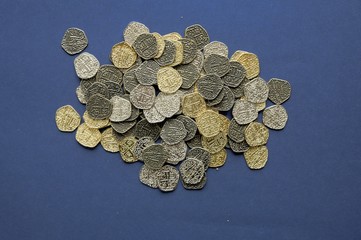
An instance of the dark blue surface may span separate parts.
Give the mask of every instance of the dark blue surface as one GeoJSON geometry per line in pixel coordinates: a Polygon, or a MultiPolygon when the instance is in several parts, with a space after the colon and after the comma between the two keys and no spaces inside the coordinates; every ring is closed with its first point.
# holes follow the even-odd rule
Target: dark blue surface
{"type": "Polygon", "coordinates": [[[219,239],[361,239],[361,140],[361,2],[357,0],[339,1],[118,1],[1,1],[0,16],[0,71],[1,75],[0,98],[1,107],[0,203],[0,240],[29,239],[219,239]],[[71,104],[81,113],[84,109],[74,94],[79,82],[73,70],[73,57],[67,55],[60,47],[61,36],[68,27],[75,26],[85,30],[90,43],[86,50],[98,57],[102,64],[108,63],[108,55],[113,44],[122,40],[123,28],[132,20],[143,22],[152,30],[163,34],[174,31],[182,33],[189,24],[200,23],[208,30],[211,39],[226,42],[231,53],[240,48],[259,55],[262,76],[266,79],[273,77],[288,79],[293,87],[292,97],[285,105],[289,115],[289,123],[284,131],[270,133],[269,148],[269,161],[265,169],[258,171],[249,171],[242,156],[229,153],[226,165],[218,170],[209,170],[207,187],[199,192],[186,191],[181,186],[173,193],[167,195],[139,184],[138,174],[141,164],[124,164],[118,154],[106,153],[100,146],[91,151],[81,147],[74,139],[75,133],[63,134],[56,129],[54,118],[55,110],[62,105],[71,104]]]}

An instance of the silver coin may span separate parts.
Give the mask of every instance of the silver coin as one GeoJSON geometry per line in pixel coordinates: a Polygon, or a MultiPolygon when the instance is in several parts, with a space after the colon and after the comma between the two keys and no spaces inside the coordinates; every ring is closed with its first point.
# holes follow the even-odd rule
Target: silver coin
{"type": "Polygon", "coordinates": [[[124,89],[128,92],[130,93],[139,83],[136,76],[135,71],[136,73],[136,68],[130,70],[125,72],[123,77],[123,81],[124,89]]]}
{"type": "Polygon", "coordinates": [[[187,158],[187,159],[183,161],[180,165],[179,170],[183,181],[188,184],[196,184],[200,183],[203,177],[205,172],[205,168],[203,163],[199,160],[194,158],[187,158]]]}
{"type": "Polygon", "coordinates": [[[140,182],[152,188],[158,188],[158,183],[157,174],[158,170],[155,170],[150,168],[145,165],[143,165],[141,169],[139,174],[139,178],[140,182]]]}
{"type": "Polygon", "coordinates": [[[162,67],[167,66],[173,63],[175,59],[176,55],[176,47],[174,43],[168,40],[164,40],[165,44],[163,54],[158,58],[153,59],[162,67]]]}
{"type": "Polygon", "coordinates": [[[152,144],[154,145],[150,145],[144,149],[143,150],[142,154],[142,158],[146,166],[152,169],[160,169],[165,163],[168,157],[167,153],[162,145],[158,144],[152,144]]]}
{"type": "Polygon", "coordinates": [[[195,58],[190,64],[194,65],[198,70],[199,73],[203,68],[204,62],[204,56],[201,50],[197,50],[196,52],[196,56],[195,58]]]}
{"type": "Polygon", "coordinates": [[[119,122],[124,121],[130,117],[131,115],[131,103],[127,100],[119,96],[113,96],[110,100],[113,106],[112,113],[109,118],[112,122],[119,122]]]}
{"type": "Polygon", "coordinates": [[[248,125],[242,125],[238,124],[234,118],[232,118],[232,119],[229,126],[228,133],[228,137],[234,141],[238,143],[239,143],[245,140],[245,137],[244,133],[245,129],[248,125]]]}
{"type": "Polygon", "coordinates": [[[76,94],[78,99],[80,103],[85,104],[86,104],[87,100],[86,102],[85,94],[83,90],[80,85],[76,88],[76,94]]]}
{"type": "Polygon", "coordinates": [[[84,50],[87,46],[88,44],[88,40],[84,31],[78,28],[77,28],[71,27],[73,28],[68,28],[64,34],[64,35],[61,42],[61,46],[64,50],[66,52],[70,55],[73,55],[79,53],[84,50]]]}
{"type": "Polygon", "coordinates": [[[198,184],[188,184],[183,181],[182,182],[183,187],[188,190],[199,190],[203,189],[207,181],[206,173],[205,173],[201,180],[198,184]]]}
{"type": "Polygon", "coordinates": [[[160,68],[160,66],[153,60],[147,60],[149,61],[145,61],[136,69],[135,74],[137,79],[140,84],[145,85],[156,85],[157,83],[157,73],[160,68]]]}
{"type": "Polygon", "coordinates": [[[231,150],[235,153],[243,153],[249,149],[249,146],[245,140],[238,143],[229,138],[228,140],[228,144],[229,144],[231,150]]]}
{"type": "Polygon", "coordinates": [[[207,74],[199,79],[197,82],[198,91],[202,97],[208,100],[212,100],[215,99],[222,89],[223,87],[223,83],[220,77],[214,74],[207,74]]]}
{"type": "Polygon", "coordinates": [[[198,24],[194,24],[194,25],[187,27],[185,31],[185,38],[187,38],[191,39],[195,41],[197,46],[197,49],[201,50],[206,45],[211,41],[207,32],[202,26],[198,24]]]}
{"type": "Polygon", "coordinates": [[[286,124],[288,119],[288,115],[286,110],[283,106],[279,105],[272,105],[274,106],[267,107],[263,112],[263,121],[264,125],[271,129],[278,130],[280,130],[284,128],[286,124]]]}
{"type": "Polygon", "coordinates": [[[167,118],[169,118],[176,114],[180,108],[180,97],[179,93],[175,92],[177,93],[168,94],[161,92],[159,92],[155,100],[155,104],[154,105],[158,112],[162,115],[167,118]]]}
{"type": "Polygon", "coordinates": [[[159,170],[157,172],[158,187],[161,191],[166,192],[170,192],[175,190],[178,184],[179,180],[179,172],[175,167],[167,165],[165,165],[159,170]]]}
{"type": "Polygon", "coordinates": [[[121,85],[119,83],[112,81],[104,81],[104,86],[105,84],[107,88],[109,93],[109,98],[112,98],[114,96],[119,96],[123,94],[123,91],[121,85]]]}
{"type": "Polygon", "coordinates": [[[230,63],[230,69],[228,73],[222,77],[224,84],[230,87],[235,87],[239,86],[246,76],[246,72],[245,68],[238,62],[232,61],[230,63]]]}
{"type": "Polygon", "coordinates": [[[223,56],[227,58],[228,58],[228,49],[227,45],[222,42],[217,41],[213,41],[204,46],[203,52],[204,50],[204,56],[207,57],[212,54],[215,54],[223,56]]]}
{"type": "Polygon", "coordinates": [[[183,57],[182,64],[187,64],[191,62],[195,59],[197,52],[196,54],[197,48],[197,46],[195,41],[191,39],[186,38],[182,38],[182,39],[177,40],[182,43],[183,47],[183,57]]]}
{"type": "Polygon", "coordinates": [[[113,65],[101,65],[96,75],[96,81],[101,82],[106,82],[110,81],[115,82],[119,84],[121,84],[123,79],[123,73],[118,68],[113,65]]]}
{"type": "Polygon", "coordinates": [[[111,122],[111,126],[115,132],[119,133],[120,134],[124,134],[126,133],[136,125],[137,121],[135,120],[131,121],[117,122],[111,122]]]}
{"type": "Polygon", "coordinates": [[[85,95],[86,100],[91,99],[89,98],[96,94],[99,94],[108,99],[110,98],[109,90],[108,90],[107,86],[103,83],[97,82],[95,82],[86,90],[85,95]]]}
{"type": "Polygon", "coordinates": [[[179,143],[171,145],[164,142],[162,144],[167,152],[168,154],[168,156],[167,163],[171,164],[176,165],[180,162],[184,160],[186,156],[187,150],[187,146],[185,142],[184,141],[180,141],[179,143]]]}
{"type": "Polygon", "coordinates": [[[214,106],[220,103],[221,103],[221,102],[224,97],[225,93],[224,88],[223,88],[216,97],[217,98],[215,98],[211,100],[206,100],[207,107],[208,106],[214,106]]]}
{"type": "Polygon", "coordinates": [[[201,139],[201,135],[197,132],[194,137],[186,142],[186,143],[190,149],[191,148],[202,147],[201,139]]]}
{"type": "Polygon", "coordinates": [[[200,160],[203,164],[206,171],[208,168],[208,167],[210,160],[211,156],[209,152],[205,149],[201,147],[196,147],[189,150],[186,156],[187,160],[188,158],[192,158],[200,160]]]}
{"type": "MultiPolygon", "coordinates": [[[[135,105],[131,104],[131,114],[129,118],[125,120],[128,121],[132,121],[136,119],[137,119],[140,114],[140,113],[139,109],[134,106],[135,105]]],[[[123,98],[129,101],[130,103],[130,98],[129,94],[125,94],[123,95],[119,95],[123,98]]]]}
{"type": "Polygon", "coordinates": [[[135,137],[137,137],[139,139],[143,137],[150,137],[155,141],[157,140],[160,134],[161,129],[158,125],[158,124],[149,123],[146,119],[142,119],[136,124],[135,129],[135,133],[134,131],[135,137]]]}
{"type": "Polygon", "coordinates": [[[288,100],[290,98],[291,92],[291,86],[289,82],[285,80],[275,78],[271,78],[267,84],[269,89],[269,94],[268,98],[273,102],[276,104],[281,104],[288,100]]]}
{"type": "Polygon", "coordinates": [[[176,118],[176,119],[181,121],[183,124],[186,130],[187,134],[185,138],[184,137],[184,141],[188,141],[194,138],[197,131],[197,126],[195,121],[189,117],[188,116],[180,115],[176,118]]]}
{"type": "Polygon", "coordinates": [[[215,74],[221,77],[225,75],[229,72],[230,68],[230,63],[228,58],[220,55],[214,54],[212,54],[205,58],[205,59],[203,68],[207,74],[215,74]]]}
{"type": "Polygon", "coordinates": [[[224,86],[222,90],[222,91],[224,94],[222,99],[220,103],[216,105],[212,106],[219,111],[226,111],[224,112],[231,110],[235,102],[235,97],[233,93],[230,89],[229,87],[224,86]]]}
{"type": "Polygon", "coordinates": [[[249,102],[256,103],[262,103],[266,101],[268,97],[269,89],[267,85],[266,81],[259,77],[256,77],[246,84],[245,84],[244,88],[244,92],[245,96],[249,102]]]}
{"type": "Polygon", "coordinates": [[[143,161],[142,157],[142,153],[145,148],[153,144],[155,144],[154,140],[150,137],[142,137],[144,138],[140,138],[135,145],[135,147],[133,151],[133,153],[137,160],[143,161]]]}
{"type": "Polygon", "coordinates": [[[151,123],[159,123],[164,121],[165,119],[165,117],[159,113],[155,106],[154,105],[149,109],[144,109],[143,112],[144,116],[150,124],[151,123]]]}
{"type": "Polygon", "coordinates": [[[143,33],[138,36],[133,44],[133,47],[137,54],[142,58],[146,60],[148,60],[156,56],[158,52],[157,42],[155,36],[149,33],[143,33]]]}
{"type": "Polygon", "coordinates": [[[77,76],[81,79],[87,79],[91,78],[95,76],[100,66],[100,64],[96,57],[90,53],[84,52],[77,56],[74,61],[74,65],[77,76]]]}
{"type": "Polygon", "coordinates": [[[86,106],[86,110],[91,118],[94,119],[104,119],[109,118],[112,112],[112,105],[110,101],[101,95],[100,94],[96,94],[94,95],[88,99],[86,106]]]}
{"type": "Polygon", "coordinates": [[[143,24],[139,22],[131,21],[124,30],[123,34],[124,38],[124,41],[128,43],[129,45],[133,45],[133,44],[138,36],[141,34],[150,32],[148,27],[147,27],[143,24]]]}
{"type": "Polygon", "coordinates": [[[174,119],[168,119],[164,124],[160,133],[160,136],[163,141],[168,144],[173,145],[171,144],[176,144],[183,140],[186,137],[187,133],[185,128],[183,124],[180,120],[174,119]]]}
{"type": "Polygon", "coordinates": [[[147,86],[139,84],[130,92],[130,100],[131,102],[136,108],[141,109],[148,109],[152,107],[154,103],[155,99],[155,90],[153,86],[147,86]]]}
{"type": "Polygon", "coordinates": [[[242,125],[243,124],[247,124],[255,120],[258,116],[258,112],[256,108],[255,104],[251,103],[244,99],[238,99],[237,101],[236,99],[232,112],[232,114],[237,123],[242,125]]]}
{"type": "Polygon", "coordinates": [[[84,92],[85,94],[86,92],[91,85],[96,82],[96,78],[94,76],[93,78],[87,79],[81,79],[80,81],[80,85],[82,89],[84,92]]]}
{"type": "Polygon", "coordinates": [[[181,88],[186,89],[187,89],[191,88],[198,79],[200,76],[200,74],[196,66],[191,64],[188,64],[184,65],[180,65],[176,67],[175,68],[181,76],[182,78],[182,83],[181,88]]]}

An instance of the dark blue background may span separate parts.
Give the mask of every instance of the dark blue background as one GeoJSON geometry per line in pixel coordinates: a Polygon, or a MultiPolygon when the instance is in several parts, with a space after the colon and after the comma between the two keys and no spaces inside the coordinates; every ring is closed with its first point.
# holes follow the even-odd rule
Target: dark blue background
{"type": "Polygon", "coordinates": [[[123,1],[18,1],[3,1],[0,10],[0,104],[1,143],[0,168],[0,239],[172,239],[361,239],[361,149],[360,145],[361,127],[361,2],[357,0],[339,1],[123,1]],[[89,40],[87,51],[95,55],[102,64],[108,63],[108,56],[112,45],[122,40],[123,28],[132,20],[143,22],[152,30],[163,34],[174,31],[182,33],[189,24],[200,23],[207,29],[212,40],[224,41],[229,47],[230,54],[239,49],[257,53],[261,64],[261,76],[266,79],[273,77],[288,79],[293,87],[292,97],[285,105],[289,115],[289,121],[284,131],[270,132],[269,149],[269,161],[262,171],[252,171],[247,168],[243,157],[229,152],[227,163],[217,171],[209,170],[207,187],[201,191],[185,191],[181,185],[172,194],[164,194],[139,183],[138,174],[141,164],[124,164],[119,155],[107,153],[99,146],[94,150],[83,149],[74,139],[75,133],[63,134],[56,129],[54,115],[57,108],[69,103],[82,113],[85,107],[77,101],[75,90],[79,83],[73,68],[73,58],[60,49],[60,41],[67,27],[75,26],[85,30],[89,40]]]}

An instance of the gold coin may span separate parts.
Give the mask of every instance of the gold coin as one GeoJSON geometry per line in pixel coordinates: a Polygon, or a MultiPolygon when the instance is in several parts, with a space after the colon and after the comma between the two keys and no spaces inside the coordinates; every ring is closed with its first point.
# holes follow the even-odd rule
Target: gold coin
{"type": "Polygon", "coordinates": [[[137,140],[133,135],[131,135],[122,139],[119,143],[119,150],[122,158],[124,162],[131,163],[138,161],[133,152],[135,148],[137,140]]]}
{"type": "Polygon", "coordinates": [[[89,115],[87,111],[85,111],[83,115],[83,119],[86,125],[90,128],[94,128],[98,129],[103,128],[109,126],[110,122],[109,119],[92,119],[89,115]]]}
{"type": "Polygon", "coordinates": [[[252,122],[246,127],[245,132],[245,139],[249,146],[251,146],[251,147],[263,145],[267,143],[269,136],[269,131],[267,127],[266,127],[261,123],[256,122],[252,122]]]}
{"type": "Polygon", "coordinates": [[[156,32],[152,33],[152,34],[156,39],[158,51],[156,56],[153,58],[159,58],[163,53],[165,47],[165,43],[164,40],[160,34],[156,32]]]}
{"type": "Polygon", "coordinates": [[[231,121],[227,118],[229,117],[224,116],[223,114],[219,114],[219,116],[221,123],[221,127],[220,131],[225,132],[227,135],[231,121]]]}
{"type": "Polygon", "coordinates": [[[163,35],[163,39],[166,40],[172,41],[176,41],[182,38],[182,37],[179,33],[175,32],[173,32],[163,35]]]}
{"type": "Polygon", "coordinates": [[[128,44],[124,42],[121,42],[116,44],[112,47],[111,54],[111,59],[114,65],[118,68],[128,68],[132,66],[136,61],[137,59],[137,55],[134,49],[128,44]]]}
{"type": "Polygon", "coordinates": [[[196,118],[196,123],[200,134],[206,137],[211,137],[215,136],[220,132],[221,126],[221,122],[219,116],[219,114],[211,110],[207,110],[203,112],[196,118]]]}
{"type": "Polygon", "coordinates": [[[56,111],[55,118],[56,124],[59,130],[65,132],[73,132],[80,124],[81,119],[79,114],[77,112],[73,107],[69,105],[66,105],[61,107],[56,111]]]}
{"type": "Polygon", "coordinates": [[[158,70],[157,77],[157,81],[160,92],[161,91],[165,93],[174,93],[179,89],[182,84],[182,78],[178,72],[178,71],[171,67],[163,67],[158,70]]]}
{"type": "Polygon", "coordinates": [[[100,142],[104,150],[110,152],[114,153],[115,152],[119,152],[119,142],[120,142],[116,135],[114,133],[112,128],[111,127],[104,130],[101,137],[101,141],[100,142]]]}
{"type": "Polygon", "coordinates": [[[209,167],[214,168],[220,167],[224,165],[226,161],[227,155],[227,151],[224,149],[216,153],[212,154],[211,153],[211,158],[209,163],[209,167]]]}
{"type": "Polygon", "coordinates": [[[244,153],[244,156],[247,164],[250,169],[260,169],[264,167],[267,162],[268,158],[268,150],[266,146],[265,145],[261,145],[263,146],[251,147],[244,153]]]}
{"type": "Polygon", "coordinates": [[[216,153],[222,150],[226,145],[228,140],[227,137],[227,133],[221,131],[216,135],[212,137],[208,137],[202,136],[201,140],[202,146],[212,154],[216,153]]]}
{"type": "Polygon", "coordinates": [[[76,138],[77,142],[81,144],[82,146],[90,148],[93,148],[100,142],[101,138],[101,134],[99,130],[98,129],[90,128],[84,123],[78,127],[76,134],[76,138]]]}
{"type": "Polygon", "coordinates": [[[260,72],[260,69],[258,57],[255,54],[244,51],[237,50],[232,56],[230,60],[231,61],[236,61],[238,62],[245,68],[246,72],[246,77],[249,79],[251,79],[258,76],[260,72]]]}
{"type": "Polygon", "coordinates": [[[256,109],[258,112],[259,112],[265,109],[266,105],[266,102],[262,102],[264,103],[255,103],[256,109]]]}
{"type": "Polygon", "coordinates": [[[206,105],[205,101],[201,95],[199,93],[195,92],[194,93],[190,93],[183,96],[182,107],[183,108],[182,110],[183,114],[192,118],[195,118],[200,114],[206,110],[206,105]]]}
{"type": "Polygon", "coordinates": [[[177,41],[172,41],[172,44],[173,42],[176,48],[176,52],[174,62],[169,66],[175,66],[181,64],[183,60],[183,44],[181,42],[177,41]]]}

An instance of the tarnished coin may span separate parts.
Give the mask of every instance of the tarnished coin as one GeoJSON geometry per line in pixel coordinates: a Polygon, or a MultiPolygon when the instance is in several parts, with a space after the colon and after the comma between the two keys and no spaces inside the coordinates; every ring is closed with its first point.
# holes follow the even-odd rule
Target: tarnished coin
{"type": "Polygon", "coordinates": [[[209,55],[214,54],[220,55],[225,57],[228,58],[228,49],[227,45],[222,42],[217,41],[213,41],[204,46],[204,50],[203,48],[205,58],[207,58],[209,55]]]}
{"type": "Polygon", "coordinates": [[[244,154],[245,159],[247,164],[250,169],[260,169],[264,167],[267,162],[268,158],[268,150],[266,146],[259,146],[255,147],[250,147],[244,154]]]}
{"type": "Polygon", "coordinates": [[[87,111],[85,111],[83,115],[83,119],[86,125],[90,128],[94,128],[98,129],[106,127],[109,123],[109,119],[108,118],[104,119],[92,119],[89,115],[87,111]]]}
{"type": "Polygon", "coordinates": [[[225,164],[227,156],[227,151],[224,149],[222,149],[222,150],[213,154],[211,154],[210,162],[209,163],[209,167],[213,168],[217,168],[223,166],[225,164]]]}
{"type": "Polygon", "coordinates": [[[237,50],[232,56],[230,60],[239,62],[246,70],[246,77],[249,79],[251,79],[258,76],[260,72],[259,62],[258,58],[255,54],[244,51],[237,50]]]}
{"type": "Polygon", "coordinates": [[[217,104],[213,106],[213,107],[219,111],[227,111],[231,110],[235,102],[235,97],[233,93],[228,86],[224,86],[221,92],[223,92],[223,97],[221,101],[217,104]]]}
{"type": "Polygon", "coordinates": [[[198,24],[195,24],[190,26],[185,29],[185,38],[188,38],[193,40],[196,42],[197,48],[198,49],[200,50],[210,42],[210,40],[209,36],[207,32],[202,26],[198,24]]]}
{"type": "Polygon", "coordinates": [[[193,93],[187,94],[183,96],[182,106],[183,110],[183,114],[192,118],[194,118],[196,117],[206,110],[206,105],[205,101],[201,95],[199,93],[195,92],[193,93]]]}
{"type": "Polygon", "coordinates": [[[178,72],[182,78],[182,83],[181,88],[186,89],[187,89],[191,88],[198,79],[200,76],[200,74],[196,66],[191,64],[187,64],[185,65],[180,65],[175,68],[178,72]]]}
{"type": "Polygon", "coordinates": [[[194,158],[187,158],[187,159],[183,161],[180,165],[179,170],[183,181],[188,184],[196,184],[200,182],[201,182],[205,172],[205,168],[203,163],[199,160],[194,158]]]}
{"type": "Polygon", "coordinates": [[[193,61],[195,58],[197,54],[197,46],[195,41],[191,39],[185,38],[183,38],[178,40],[183,46],[183,57],[182,64],[187,64],[193,61]]]}
{"type": "Polygon", "coordinates": [[[201,139],[203,148],[205,148],[209,153],[213,154],[222,150],[226,145],[228,140],[227,137],[227,133],[225,132],[219,132],[218,134],[212,137],[208,137],[202,136],[202,138],[201,139]]]}
{"type": "Polygon", "coordinates": [[[245,96],[249,102],[256,103],[262,103],[266,101],[268,97],[269,89],[267,85],[266,81],[259,77],[256,77],[246,84],[245,84],[244,88],[244,92],[245,96]]]}
{"type": "Polygon", "coordinates": [[[101,140],[100,142],[104,150],[108,151],[109,152],[119,152],[119,140],[113,132],[113,129],[110,127],[103,131],[101,136],[101,140]]]}
{"type": "Polygon", "coordinates": [[[195,135],[197,131],[197,127],[196,122],[189,117],[183,115],[179,115],[176,119],[181,121],[183,124],[186,130],[187,134],[185,138],[184,137],[184,141],[188,141],[194,138],[195,135]]]}
{"type": "Polygon", "coordinates": [[[137,161],[137,159],[134,155],[134,149],[136,145],[137,140],[134,136],[130,135],[122,139],[119,143],[119,150],[122,160],[127,163],[132,163],[137,161]]]}
{"type": "Polygon", "coordinates": [[[203,189],[207,181],[206,173],[205,173],[201,180],[198,184],[189,184],[185,183],[182,179],[182,184],[185,189],[188,190],[199,190],[203,189]]]}
{"type": "Polygon", "coordinates": [[[86,110],[91,118],[94,119],[102,119],[109,118],[112,113],[112,105],[110,101],[101,95],[97,94],[96,94],[92,96],[91,96],[86,105],[86,110]]]}
{"type": "Polygon", "coordinates": [[[263,121],[264,125],[265,125],[271,129],[278,130],[280,130],[284,128],[286,124],[288,119],[288,115],[286,110],[283,106],[279,105],[274,105],[267,108],[263,111],[263,121]]]}
{"type": "Polygon", "coordinates": [[[143,137],[149,136],[150,137],[155,141],[157,140],[160,134],[161,128],[156,124],[149,123],[146,119],[142,119],[136,124],[135,131],[135,136],[139,139],[143,137]]]}
{"type": "Polygon", "coordinates": [[[182,37],[179,33],[175,32],[171,32],[171,33],[166,34],[162,36],[164,40],[175,41],[177,41],[181,39],[182,37]]]}
{"type": "Polygon", "coordinates": [[[164,192],[170,192],[175,190],[178,184],[179,178],[179,174],[178,170],[174,167],[169,165],[165,165],[157,172],[158,186],[159,189],[164,192]]]}
{"type": "Polygon", "coordinates": [[[152,188],[158,188],[158,183],[157,174],[158,170],[152,169],[148,167],[145,165],[143,165],[141,169],[139,174],[139,178],[140,182],[152,188]]]}
{"type": "Polygon", "coordinates": [[[196,123],[198,127],[199,133],[206,137],[212,137],[216,135],[220,132],[221,126],[221,122],[219,118],[219,114],[211,110],[207,110],[203,112],[196,118],[196,123]]]}
{"type": "Polygon", "coordinates": [[[94,95],[98,94],[99,95],[103,96],[103,97],[108,99],[110,98],[110,94],[108,88],[104,83],[99,82],[95,82],[89,87],[85,93],[85,97],[87,101],[94,95]]]}
{"type": "Polygon", "coordinates": [[[84,123],[78,127],[75,138],[78,143],[85,147],[92,148],[93,148],[100,142],[101,138],[101,134],[99,130],[94,128],[90,128],[84,123]]]}
{"type": "Polygon", "coordinates": [[[196,55],[195,59],[189,64],[195,65],[198,70],[198,72],[201,72],[202,68],[203,70],[204,60],[204,56],[201,50],[197,50],[196,53],[196,55]]]}
{"type": "Polygon", "coordinates": [[[130,93],[139,83],[136,76],[136,68],[125,72],[123,77],[123,81],[124,89],[128,92],[130,93]]]}
{"type": "Polygon", "coordinates": [[[127,42],[129,45],[133,45],[138,36],[144,33],[148,33],[150,32],[148,27],[146,27],[143,23],[133,21],[129,23],[124,30],[123,35],[125,42],[127,42]]]}
{"type": "Polygon", "coordinates": [[[139,139],[138,140],[135,146],[133,153],[137,160],[143,161],[142,157],[142,153],[145,148],[153,144],[155,144],[154,140],[150,137],[143,137],[139,139]]]}
{"type": "Polygon", "coordinates": [[[181,42],[177,41],[173,41],[174,44],[176,48],[176,51],[175,58],[172,64],[169,65],[172,66],[172,67],[178,65],[182,63],[183,59],[183,46],[181,42]]]}
{"type": "Polygon", "coordinates": [[[154,60],[147,60],[149,61],[145,61],[136,69],[135,74],[137,79],[140,84],[145,85],[153,85],[157,84],[157,74],[160,67],[154,60]]]}
{"type": "Polygon", "coordinates": [[[160,68],[157,74],[157,81],[160,92],[161,91],[165,93],[173,93],[177,91],[180,87],[182,84],[182,78],[178,71],[171,67],[164,67],[160,68]]]}
{"type": "Polygon", "coordinates": [[[111,102],[113,107],[112,109],[112,113],[109,118],[112,122],[119,122],[123,121],[127,119],[131,116],[131,103],[127,100],[119,96],[114,96],[110,99],[110,103],[111,102]]]}
{"type": "Polygon", "coordinates": [[[113,65],[101,65],[96,75],[96,81],[104,83],[110,81],[115,82],[119,84],[121,84],[123,79],[123,73],[120,71],[121,70],[113,65]]]}
{"type": "Polygon", "coordinates": [[[113,64],[118,68],[129,68],[136,62],[137,58],[137,54],[135,51],[128,43],[124,42],[121,42],[116,44],[112,47],[111,54],[111,59],[113,64]]]}
{"type": "Polygon", "coordinates": [[[276,78],[271,78],[267,84],[269,89],[269,94],[268,98],[273,102],[276,104],[281,104],[288,100],[290,98],[291,90],[291,86],[289,82],[288,81],[276,78]]]}
{"type": "Polygon", "coordinates": [[[180,98],[179,94],[176,93],[170,94],[159,92],[155,100],[155,104],[154,105],[158,112],[163,116],[167,118],[169,118],[176,114],[180,108],[180,98]]]}
{"type": "Polygon", "coordinates": [[[166,161],[168,157],[168,155],[164,148],[164,146],[159,144],[154,144],[144,148],[142,154],[142,158],[146,166],[152,169],[159,169],[163,166],[166,161]]]}
{"type": "Polygon", "coordinates": [[[249,149],[249,145],[247,144],[246,140],[243,141],[238,143],[229,138],[228,141],[229,145],[231,149],[234,153],[243,153],[249,149]]]}
{"type": "Polygon", "coordinates": [[[79,53],[84,50],[87,46],[88,44],[88,40],[84,31],[78,28],[72,27],[73,28],[68,28],[64,34],[61,44],[61,46],[64,50],[66,52],[70,55],[73,55],[79,53]]]}
{"type": "Polygon", "coordinates": [[[231,119],[233,120],[231,120],[228,132],[228,137],[234,141],[238,143],[244,141],[245,139],[244,132],[247,125],[242,125],[238,124],[234,118],[231,119]]]}
{"type": "MultiPolygon", "coordinates": [[[[132,103],[131,106],[131,116],[127,119],[125,120],[128,121],[132,121],[136,119],[137,119],[140,114],[140,112],[138,108],[136,108],[132,103]]],[[[121,95],[121,97],[129,101],[130,103],[130,95],[128,94],[123,94],[125,95],[121,95]]]]}
{"type": "Polygon", "coordinates": [[[152,33],[152,35],[156,38],[157,46],[157,50],[158,48],[156,56],[153,58],[159,58],[163,53],[165,47],[165,43],[163,38],[159,33],[155,32],[152,33]]]}
{"type": "Polygon", "coordinates": [[[136,108],[141,109],[148,109],[152,107],[154,103],[155,99],[155,90],[153,86],[147,86],[139,84],[130,92],[130,101],[136,108]]]}
{"type": "Polygon", "coordinates": [[[85,52],[83,53],[82,53],[74,59],[74,65],[77,76],[81,79],[87,79],[91,78],[95,76],[100,66],[100,64],[97,58],[93,55],[89,53],[85,52]]]}
{"type": "MultiPolygon", "coordinates": [[[[156,108],[154,104],[150,109],[144,109],[143,112],[145,118],[146,118],[149,123],[159,123],[164,121],[165,119],[165,117],[161,114],[159,112],[156,108]]],[[[157,99],[156,97],[155,104],[157,103],[157,99]]]]}
{"type": "Polygon", "coordinates": [[[85,93],[81,87],[80,84],[76,89],[76,94],[78,99],[80,103],[85,104],[86,104],[87,101],[86,100],[85,93]]]}
{"type": "Polygon", "coordinates": [[[143,33],[138,36],[132,46],[138,55],[142,58],[146,60],[148,60],[156,56],[158,52],[157,43],[156,37],[153,35],[149,33],[143,33]]]}
{"type": "Polygon", "coordinates": [[[164,40],[165,44],[164,50],[161,56],[154,59],[159,65],[163,67],[171,64],[174,62],[176,55],[176,47],[174,43],[170,41],[166,40],[164,40]]]}
{"type": "Polygon", "coordinates": [[[198,133],[196,133],[194,137],[186,142],[187,146],[190,148],[202,147],[201,140],[201,135],[198,133]]]}
{"type": "Polygon", "coordinates": [[[211,107],[216,105],[220,103],[224,97],[225,93],[226,92],[222,89],[216,97],[217,98],[215,98],[211,100],[206,100],[206,102],[207,106],[211,107]]]}
{"type": "Polygon", "coordinates": [[[123,90],[120,84],[116,82],[110,81],[104,81],[104,86],[105,84],[107,88],[109,93],[109,98],[112,98],[114,96],[119,96],[123,94],[123,90]]]}
{"type": "Polygon", "coordinates": [[[230,87],[235,87],[239,86],[246,76],[246,72],[245,68],[238,62],[232,61],[230,63],[230,69],[228,73],[222,77],[224,84],[230,87]]]}
{"type": "Polygon", "coordinates": [[[86,93],[88,89],[92,84],[96,82],[96,77],[92,77],[94,78],[86,79],[80,79],[80,85],[82,89],[84,92],[85,93],[86,93]]]}
{"type": "Polygon", "coordinates": [[[210,160],[211,155],[210,154],[207,150],[201,147],[196,147],[191,149],[187,152],[186,159],[191,158],[193,158],[199,160],[203,163],[204,167],[205,171],[206,169],[207,171],[210,160]]]}
{"type": "Polygon", "coordinates": [[[124,134],[130,130],[130,129],[136,125],[137,121],[135,120],[131,121],[119,122],[111,122],[111,126],[117,133],[124,134]]]}
{"type": "Polygon", "coordinates": [[[238,99],[240,100],[236,100],[232,111],[232,114],[237,123],[242,125],[243,124],[247,124],[253,121],[258,118],[258,113],[256,108],[254,104],[249,102],[248,101],[243,99],[238,99]]]}
{"type": "Polygon", "coordinates": [[[223,87],[223,83],[220,77],[214,74],[208,74],[204,76],[203,76],[198,80],[196,85],[199,92],[202,96],[204,98],[208,100],[210,100],[215,99],[222,89],[223,87]]]}
{"type": "Polygon", "coordinates": [[[81,120],[80,116],[77,112],[73,107],[69,105],[65,105],[57,109],[55,116],[55,119],[57,127],[60,131],[67,132],[73,132],[80,124],[81,120]]]}
{"type": "Polygon", "coordinates": [[[269,130],[261,123],[255,122],[251,122],[246,128],[244,133],[246,142],[248,143],[248,145],[252,147],[257,146],[264,145],[267,143],[269,136],[269,130]]]}
{"type": "Polygon", "coordinates": [[[187,136],[187,132],[183,124],[180,120],[174,119],[168,119],[163,126],[161,131],[160,134],[161,139],[166,143],[172,145],[172,144],[176,144],[183,140],[187,136]]]}
{"type": "Polygon", "coordinates": [[[207,74],[215,74],[220,77],[222,77],[228,73],[230,69],[230,63],[227,57],[215,54],[212,54],[205,58],[204,65],[204,69],[207,74]]]}
{"type": "Polygon", "coordinates": [[[185,142],[183,141],[178,142],[180,143],[170,145],[164,142],[162,144],[168,154],[167,163],[175,165],[184,160],[186,156],[187,150],[187,146],[185,142]]]}

